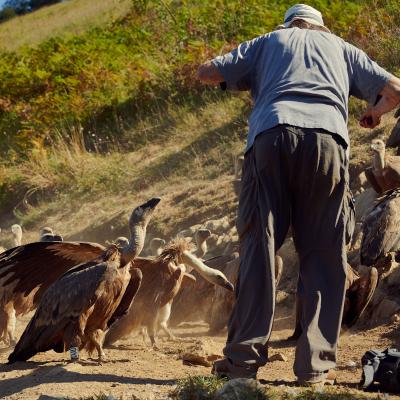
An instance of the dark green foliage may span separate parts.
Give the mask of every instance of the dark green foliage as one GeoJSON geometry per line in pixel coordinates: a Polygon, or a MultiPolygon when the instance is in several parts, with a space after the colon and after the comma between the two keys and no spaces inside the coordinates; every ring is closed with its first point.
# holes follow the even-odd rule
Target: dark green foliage
{"type": "Polygon", "coordinates": [[[0,22],[3,22],[7,20],[12,18],[17,15],[16,11],[11,7],[4,7],[0,12],[0,22]]]}

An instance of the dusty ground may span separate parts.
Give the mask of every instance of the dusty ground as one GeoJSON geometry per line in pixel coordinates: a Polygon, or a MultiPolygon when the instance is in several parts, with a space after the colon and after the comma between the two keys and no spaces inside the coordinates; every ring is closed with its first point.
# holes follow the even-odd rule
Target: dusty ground
{"type": "MultiPolygon", "coordinates": [[[[180,339],[175,342],[159,340],[160,350],[153,350],[148,346],[143,344],[142,338],[137,336],[118,342],[117,347],[107,350],[108,361],[99,366],[91,360],[86,360],[79,364],[70,364],[66,362],[68,355],[51,352],[39,354],[26,363],[18,363],[10,366],[5,364],[9,350],[0,348],[0,398],[9,399],[22,399],[77,398],[95,395],[102,393],[129,399],[134,395],[141,399],[165,399],[173,388],[177,379],[192,375],[209,375],[210,368],[199,366],[188,366],[183,364],[179,357],[185,350],[203,347],[210,353],[221,354],[225,339],[224,335],[213,337],[207,336],[207,325],[199,323],[187,325],[173,331],[180,339]]],[[[343,388],[354,389],[361,375],[359,361],[366,349],[377,348],[382,349],[391,345],[395,345],[398,339],[392,327],[381,327],[373,330],[357,330],[342,334],[339,353],[338,378],[339,386],[343,388]],[[353,369],[348,366],[351,361],[357,362],[358,367],[353,369]]],[[[259,370],[259,377],[263,384],[292,386],[294,379],[292,364],[294,357],[294,347],[283,341],[291,332],[292,318],[287,310],[277,317],[271,341],[270,356],[280,351],[288,358],[288,362],[276,361],[259,370]]],[[[26,317],[19,321],[17,326],[19,335],[30,318],[26,317]]]]}

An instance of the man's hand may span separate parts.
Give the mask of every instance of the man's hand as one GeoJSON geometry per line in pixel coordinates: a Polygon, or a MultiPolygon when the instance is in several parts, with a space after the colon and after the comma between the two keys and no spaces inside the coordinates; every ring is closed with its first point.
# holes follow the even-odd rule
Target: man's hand
{"type": "Polygon", "coordinates": [[[391,111],[395,108],[400,104],[400,78],[394,77],[387,82],[387,83],[379,94],[381,97],[379,101],[374,105],[369,105],[360,120],[360,125],[365,128],[373,128],[379,125],[381,120],[381,116],[391,111]]]}
{"type": "Polygon", "coordinates": [[[376,106],[369,105],[361,118],[359,122],[362,127],[372,129],[379,125],[381,121],[381,116],[377,114],[375,107],[376,106]]]}
{"type": "Polygon", "coordinates": [[[201,81],[206,84],[212,85],[216,85],[220,83],[225,81],[224,77],[222,75],[216,67],[209,61],[201,65],[198,69],[197,74],[197,78],[201,81]]]}

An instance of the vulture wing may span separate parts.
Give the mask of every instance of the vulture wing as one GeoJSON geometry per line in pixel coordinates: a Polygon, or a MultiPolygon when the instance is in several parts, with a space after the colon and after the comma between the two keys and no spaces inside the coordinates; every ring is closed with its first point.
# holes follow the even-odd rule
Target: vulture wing
{"type": "Polygon", "coordinates": [[[133,301],[140,287],[142,281],[143,275],[140,269],[134,267],[131,271],[131,276],[130,281],[120,302],[117,308],[108,322],[107,325],[109,327],[117,320],[128,312],[133,301]]]}
{"type": "Polygon", "coordinates": [[[386,159],[386,163],[384,171],[384,178],[385,180],[388,184],[390,189],[395,189],[400,186],[400,157],[396,156],[387,156],[386,159]]]}
{"type": "Polygon", "coordinates": [[[371,167],[369,167],[364,170],[367,179],[370,184],[377,194],[382,194],[383,191],[381,186],[379,182],[377,180],[374,173],[373,172],[373,168],[371,167]]]}
{"type": "MultiPolygon", "coordinates": [[[[396,147],[400,145],[400,119],[399,119],[394,127],[391,132],[388,139],[387,138],[386,146],[389,147],[396,147]]],[[[400,109],[396,112],[400,114],[400,109]]]]}
{"type": "Polygon", "coordinates": [[[400,243],[400,232],[399,228],[400,222],[400,191],[397,190],[387,193],[384,198],[377,204],[365,220],[363,227],[363,236],[360,251],[361,263],[372,267],[380,257],[392,251],[397,251],[400,243]]]}
{"type": "Polygon", "coordinates": [[[55,281],[68,270],[78,264],[85,263],[96,258],[104,251],[104,247],[95,243],[67,242],[35,242],[8,250],[0,255],[0,295],[6,303],[13,298],[14,306],[18,314],[25,313],[36,307],[44,291],[55,281]]]}
{"type": "Polygon", "coordinates": [[[213,257],[206,260],[204,262],[208,267],[216,269],[223,270],[225,267],[227,262],[231,261],[235,258],[233,255],[229,254],[230,255],[222,255],[213,257]]]}
{"type": "Polygon", "coordinates": [[[93,305],[101,295],[100,287],[107,269],[106,262],[93,265],[87,265],[86,269],[66,274],[51,285],[43,295],[39,305],[33,317],[27,326],[15,348],[8,358],[9,362],[24,361],[38,353],[50,350],[63,351],[63,340],[66,329],[70,330],[71,336],[84,330],[87,319],[93,310],[93,305]]]}

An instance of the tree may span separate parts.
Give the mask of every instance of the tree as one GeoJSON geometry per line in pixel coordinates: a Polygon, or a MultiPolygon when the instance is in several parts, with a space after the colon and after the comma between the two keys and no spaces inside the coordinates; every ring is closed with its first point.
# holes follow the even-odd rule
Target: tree
{"type": "Polygon", "coordinates": [[[3,22],[7,20],[12,18],[17,15],[17,14],[13,8],[9,7],[4,7],[0,12],[0,22],[3,22]]]}

